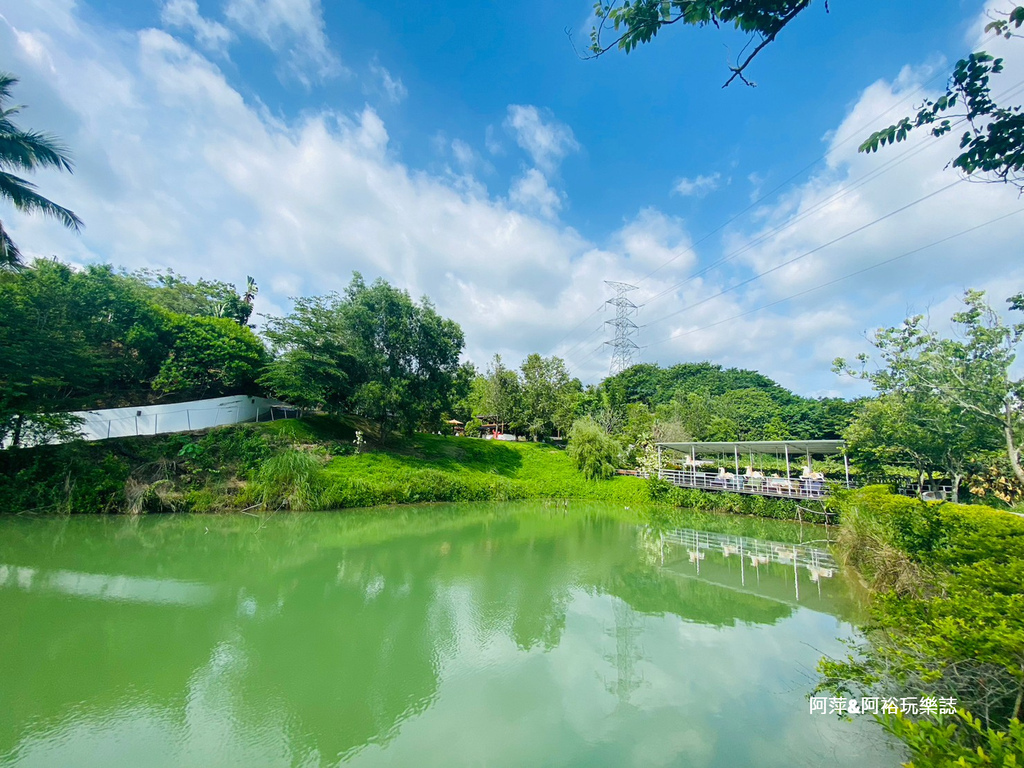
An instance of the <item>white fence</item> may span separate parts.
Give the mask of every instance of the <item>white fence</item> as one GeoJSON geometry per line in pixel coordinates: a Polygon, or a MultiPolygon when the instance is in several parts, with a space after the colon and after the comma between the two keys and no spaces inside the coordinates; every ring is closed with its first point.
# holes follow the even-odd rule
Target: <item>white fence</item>
{"type": "Polygon", "coordinates": [[[84,440],[95,440],[140,435],[153,435],[197,430],[238,423],[273,420],[298,416],[300,412],[296,409],[278,401],[265,398],[245,396],[225,397],[163,405],[154,405],[72,412],[83,421],[79,429],[84,440]]]}
{"type": "Polygon", "coordinates": [[[668,481],[679,487],[693,488],[711,491],[726,491],[735,493],[801,499],[822,499],[830,493],[824,480],[801,478],[771,478],[721,475],[706,473],[663,469],[658,472],[660,478],[668,481]]]}

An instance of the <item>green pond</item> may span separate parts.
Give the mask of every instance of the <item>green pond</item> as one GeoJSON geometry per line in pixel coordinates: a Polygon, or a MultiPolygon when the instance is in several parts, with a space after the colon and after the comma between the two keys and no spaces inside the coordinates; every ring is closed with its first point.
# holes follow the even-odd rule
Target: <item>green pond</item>
{"type": "Polygon", "coordinates": [[[859,613],[850,587],[827,556],[821,527],[695,514],[654,521],[649,513],[601,505],[522,503],[430,506],[369,512],[122,518],[0,519],[0,766],[728,766],[876,766],[896,764],[898,757],[873,721],[809,713],[808,696],[816,680],[815,665],[822,653],[840,654],[859,613]]]}

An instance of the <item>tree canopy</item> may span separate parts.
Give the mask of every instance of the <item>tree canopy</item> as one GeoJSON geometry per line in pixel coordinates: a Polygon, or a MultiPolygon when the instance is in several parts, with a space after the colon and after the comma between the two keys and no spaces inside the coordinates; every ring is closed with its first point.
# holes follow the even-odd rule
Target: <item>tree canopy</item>
{"type": "MultiPolygon", "coordinates": [[[[951,317],[957,334],[949,339],[926,327],[923,316],[909,317],[901,326],[877,330],[872,340],[878,354],[877,368],[868,369],[868,355],[860,355],[861,369],[853,369],[844,359],[837,359],[834,367],[870,382],[880,395],[879,400],[866,406],[848,432],[853,450],[872,456],[888,455],[889,461],[904,463],[923,473],[941,468],[954,480],[954,490],[969,469],[984,463],[986,453],[1001,450],[1019,483],[1024,484],[1024,471],[1021,466],[1021,444],[1024,439],[1024,417],[1022,411],[1024,380],[1012,376],[1017,349],[1024,335],[1024,322],[1007,323],[986,303],[983,291],[967,291],[963,296],[964,309],[951,317]]],[[[1024,310],[1024,297],[1019,294],[1007,300],[1012,311],[1024,310]]]]}
{"type": "Polygon", "coordinates": [[[755,57],[801,12],[811,5],[811,0],[633,0],[623,2],[597,2],[594,7],[598,22],[591,32],[590,56],[597,57],[614,48],[629,53],[639,45],[651,41],[663,27],[679,24],[701,27],[727,25],[752,35],[755,43],[741,60],[730,66],[731,74],[726,82],[726,86],[738,78],[749,84],[744,72],[755,57]],[[612,31],[612,40],[608,39],[609,26],[612,31]]]}
{"type": "Polygon", "coordinates": [[[283,318],[269,318],[264,331],[276,355],[260,379],[273,395],[304,407],[359,414],[379,424],[384,434],[392,430],[410,432],[416,429],[438,429],[443,415],[451,411],[460,369],[459,358],[464,342],[461,328],[453,321],[440,317],[427,297],[415,304],[407,293],[379,279],[368,286],[357,272],[344,293],[308,298],[295,298],[295,309],[283,318]]]}
{"type": "Polygon", "coordinates": [[[55,261],[38,261],[28,268],[0,273],[0,442],[9,437],[16,445],[29,432],[40,438],[63,429],[55,414],[73,410],[143,404],[156,401],[257,392],[256,379],[265,359],[263,344],[249,329],[232,320],[173,312],[152,301],[149,286],[135,276],[118,273],[108,266],[94,265],[79,271],[55,261]]]}

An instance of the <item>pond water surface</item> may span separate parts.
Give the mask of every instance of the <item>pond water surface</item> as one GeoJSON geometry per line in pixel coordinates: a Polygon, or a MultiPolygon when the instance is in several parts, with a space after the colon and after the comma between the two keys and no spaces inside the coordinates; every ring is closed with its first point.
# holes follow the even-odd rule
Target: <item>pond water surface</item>
{"type": "Polygon", "coordinates": [[[370,512],[207,517],[0,519],[0,766],[734,766],[882,766],[899,762],[876,725],[807,712],[821,654],[841,654],[857,609],[847,584],[818,544],[797,544],[824,536],[821,528],[700,514],[653,527],[643,513],[595,505],[443,505],[370,512]]]}

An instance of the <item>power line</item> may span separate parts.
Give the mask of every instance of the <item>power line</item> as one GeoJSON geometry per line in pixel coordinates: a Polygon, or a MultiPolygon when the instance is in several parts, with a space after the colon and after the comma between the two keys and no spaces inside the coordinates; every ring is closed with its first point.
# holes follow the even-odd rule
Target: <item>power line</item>
{"type": "Polygon", "coordinates": [[[975,231],[992,225],[1012,216],[1024,213],[1024,209],[1019,209],[980,224],[879,262],[810,288],[718,321],[693,329],[650,343],[648,347],[664,343],[741,318],[832,285],[944,243],[975,231]]]}
{"type": "MultiPolygon", "coordinates": [[[[944,76],[949,77],[948,73],[940,71],[920,84],[892,105],[864,123],[861,128],[851,131],[846,138],[830,147],[825,153],[799,170],[723,223],[642,277],[638,282],[641,283],[687,253],[694,252],[696,247],[761,203],[771,197],[826,158],[834,151],[860,136],[888,114],[913,98],[936,80],[944,76]]],[[[999,36],[994,32],[989,38],[981,42],[973,51],[978,52],[989,42],[999,36]]],[[[1005,92],[999,99],[1004,99],[1010,94],[1005,92]]]]}
{"type": "Polygon", "coordinates": [[[693,280],[704,275],[723,264],[763,243],[773,237],[793,227],[801,221],[818,212],[914,156],[938,144],[930,143],[908,150],[856,180],[853,184],[843,187],[827,198],[819,202],[785,222],[757,235],[754,239],[710,264],[679,282],[650,297],[642,306],[648,306],[663,296],[672,293],[693,280]]]}
{"type": "Polygon", "coordinates": [[[571,329],[552,346],[552,350],[553,350],[564,341],[592,317],[604,308],[604,303],[603,303],[571,329]]]}
{"type": "Polygon", "coordinates": [[[596,334],[603,330],[605,324],[603,323],[593,330],[575,344],[567,349],[562,355],[567,358],[572,351],[579,347],[596,334]]]}
{"type": "Polygon", "coordinates": [[[958,179],[952,183],[915,200],[827,242],[740,282],[728,287],[713,295],[668,314],[648,323],[643,327],[648,327],[658,323],[701,305],[724,294],[755,281],[782,268],[846,239],[925,201],[963,182],[963,179],[958,179]]]}
{"type": "Polygon", "coordinates": [[[865,123],[863,127],[851,132],[847,138],[832,147],[822,155],[806,165],[765,194],[760,196],[739,212],[686,248],[673,256],[656,268],[642,277],[638,282],[641,283],[687,253],[695,252],[695,248],[760,204],[773,196],[826,158],[835,150],[853,140],[887,114],[909,100],[944,73],[940,72],[917,87],[897,102],[865,123]]]}
{"type": "MultiPolygon", "coordinates": [[[[663,296],[671,293],[686,284],[739,255],[750,250],[774,236],[794,226],[799,222],[898,166],[925,150],[942,145],[936,142],[929,142],[906,150],[860,177],[850,184],[845,185],[824,200],[820,201],[791,219],[759,235],[743,246],[706,266],[696,273],[648,298],[641,306],[648,306],[663,296]]],[[[1024,87],[1024,79],[995,97],[999,102],[1011,96],[1024,87]]],[[[952,125],[953,129],[966,122],[966,118],[962,118],[952,125]]]]}

